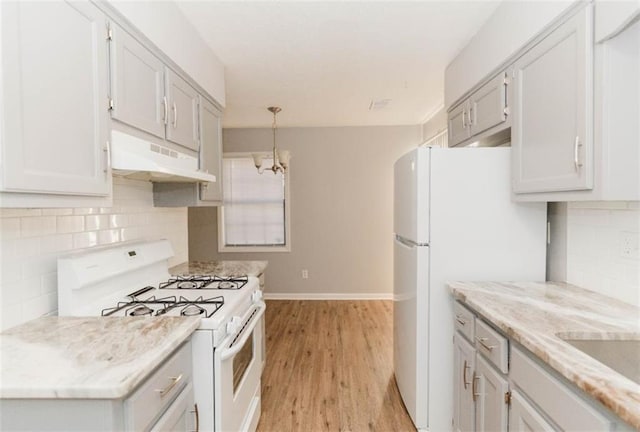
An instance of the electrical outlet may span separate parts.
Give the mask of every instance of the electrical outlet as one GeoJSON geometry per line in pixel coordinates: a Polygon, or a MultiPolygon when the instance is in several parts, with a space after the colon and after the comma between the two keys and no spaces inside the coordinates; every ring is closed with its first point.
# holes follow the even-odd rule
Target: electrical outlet
{"type": "Polygon", "coordinates": [[[303,269],[301,273],[302,275],[302,279],[308,279],[309,276],[308,271],[307,269],[303,269]]]}
{"type": "Polygon", "coordinates": [[[640,258],[639,241],[640,236],[638,233],[628,232],[621,232],[621,256],[627,258],[640,258]]]}

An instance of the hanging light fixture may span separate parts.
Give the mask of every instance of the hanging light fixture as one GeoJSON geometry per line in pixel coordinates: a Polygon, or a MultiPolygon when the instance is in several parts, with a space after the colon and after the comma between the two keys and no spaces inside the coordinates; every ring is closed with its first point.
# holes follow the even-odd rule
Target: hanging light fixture
{"type": "MultiPolygon", "coordinates": [[[[272,133],[273,133],[273,166],[267,169],[271,170],[275,174],[278,172],[286,173],[290,157],[289,151],[285,150],[278,150],[276,143],[276,133],[277,127],[276,120],[276,116],[281,110],[281,107],[268,107],[268,109],[273,115],[272,133]]],[[[259,153],[253,153],[252,155],[256,168],[261,175],[264,171],[264,168],[262,168],[262,164],[264,155],[259,153]]]]}

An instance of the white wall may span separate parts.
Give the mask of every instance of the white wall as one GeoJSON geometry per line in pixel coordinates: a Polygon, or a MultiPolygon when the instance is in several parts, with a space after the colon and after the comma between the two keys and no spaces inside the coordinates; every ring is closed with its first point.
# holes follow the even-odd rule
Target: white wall
{"type": "Polygon", "coordinates": [[[57,257],[84,248],[133,240],[166,238],[171,241],[175,254],[169,264],[174,265],[187,260],[187,208],[170,209],[154,208],[152,204],[152,183],[114,178],[113,207],[102,208],[48,209],[0,209],[0,328],[5,329],[57,310],[57,257]]]}
{"type": "Polygon", "coordinates": [[[222,63],[173,1],[134,1],[110,0],[110,4],[121,13],[150,40],[197,82],[224,107],[225,103],[225,86],[224,67],[222,63]]]}
{"type": "MultiPolygon", "coordinates": [[[[393,210],[393,164],[398,157],[421,143],[422,137],[422,125],[389,127],[291,128],[278,129],[278,147],[290,150],[292,155],[290,173],[292,249],[290,253],[217,253],[217,220],[215,208],[189,208],[189,257],[194,260],[247,259],[269,260],[269,266],[266,272],[266,291],[270,294],[278,293],[291,297],[313,297],[390,298],[393,288],[393,210]],[[309,279],[301,279],[301,269],[308,269],[309,279]]],[[[225,129],[224,134],[224,151],[265,151],[271,147],[271,129],[225,129]]]]}
{"type": "Polygon", "coordinates": [[[426,141],[432,138],[439,133],[443,131],[448,128],[447,121],[447,114],[446,110],[442,107],[431,115],[427,121],[422,125],[423,141],[426,141]]]}
{"type": "Polygon", "coordinates": [[[640,254],[637,248],[640,237],[640,202],[571,202],[567,204],[566,215],[566,268],[567,282],[640,306],[640,254]],[[623,241],[625,237],[635,239],[635,251],[629,256],[623,255],[623,241]]]}
{"type": "Polygon", "coordinates": [[[447,67],[445,73],[445,109],[450,108],[451,104],[485,77],[495,68],[522,47],[550,22],[564,11],[574,1],[532,1],[504,1],[471,40],[447,67]]]}

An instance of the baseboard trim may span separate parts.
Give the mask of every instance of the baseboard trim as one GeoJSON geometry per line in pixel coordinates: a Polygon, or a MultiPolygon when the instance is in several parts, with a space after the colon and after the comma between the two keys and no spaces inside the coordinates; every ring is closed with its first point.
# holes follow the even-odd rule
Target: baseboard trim
{"type": "Polygon", "coordinates": [[[393,293],[264,293],[264,298],[267,300],[393,300],[393,293]]]}

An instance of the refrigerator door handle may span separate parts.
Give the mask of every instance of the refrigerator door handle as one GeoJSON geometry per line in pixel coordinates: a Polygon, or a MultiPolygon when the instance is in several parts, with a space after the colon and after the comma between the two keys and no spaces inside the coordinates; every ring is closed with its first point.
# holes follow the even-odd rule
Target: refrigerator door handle
{"type": "Polygon", "coordinates": [[[430,245],[427,243],[417,243],[397,235],[395,235],[395,240],[401,244],[409,248],[418,247],[426,247],[430,245]]]}

